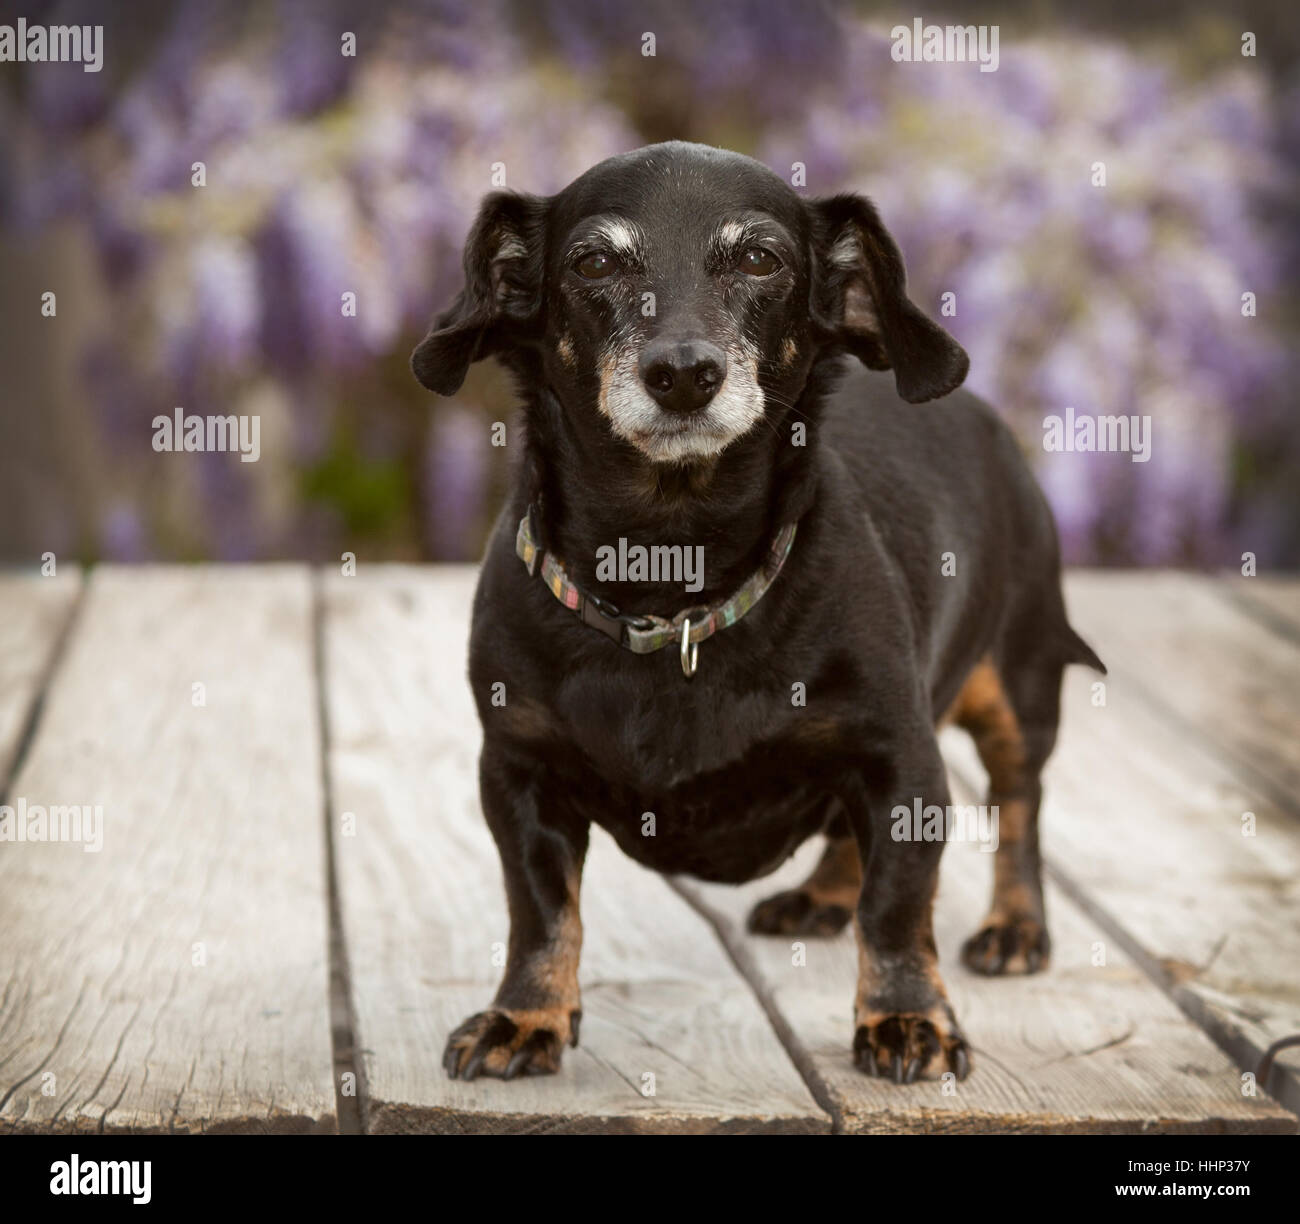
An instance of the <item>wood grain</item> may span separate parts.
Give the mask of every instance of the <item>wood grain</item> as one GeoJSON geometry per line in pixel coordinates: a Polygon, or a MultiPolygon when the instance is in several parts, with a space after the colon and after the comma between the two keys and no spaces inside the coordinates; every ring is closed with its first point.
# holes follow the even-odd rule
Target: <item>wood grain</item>
{"type": "Polygon", "coordinates": [[[1300,577],[1259,576],[1249,580],[1234,573],[1219,577],[1212,585],[1215,593],[1231,599],[1275,632],[1300,644],[1300,577]]]}
{"type": "Polygon", "coordinates": [[[1238,607],[1211,580],[1185,572],[1118,572],[1075,572],[1066,579],[1067,600],[1073,623],[1087,637],[1113,672],[1120,674],[1156,715],[1180,730],[1281,808],[1300,819],[1300,652],[1294,641],[1262,629],[1258,621],[1238,607]]]}
{"type": "MultiPolygon", "coordinates": [[[[777,875],[737,890],[662,879],[639,868],[596,832],[584,884],[583,1039],[558,1076],[511,1083],[446,1081],[438,1061],[447,1031],[491,998],[507,928],[498,861],[479,809],[474,776],[479,734],[463,671],[473,570],[390,568],[321,578],[332,829],[368,1128],[376,1132],[805,1132],[1136,1131],[1296,1133],[1297,1119],[1266,1097],[1243,1097],[1240,1077],[1271,1039],[1300,1029],[1300,805],[1292,785],[1300,774],[1300,583],[1265,579],[1212,581],[1181,574],[1081,574],[1067,581],[1072,620],[1113,668],[1100,707],[1085,671],[1070,673],[1061,743],[1048,770],[1044,826],[1055,962],[1046,976],[988,981],[965,972],[956,953],[985,910],[991,862],[973,845],[948,847],[937,915],[941,964],[976,1058],[965,1084],[897,1087],[862,1078],[849,1059],[855,959],[851,938],[805,942],[807,964],[795,964],[790,941],[749,937],[742,922],[754,899],[801,879],[819,848],[809,845],[777,875]]],[[[0,791],[4,803],[101,805],[104,845],[0,843],[0,1131],[333,1131],[335,1103],[329,1027],[324,812],[309,574],[302,567],[99,569],[88,579],[66,645],[58,646],[83,580],[0,574],[0,791]],[[192,684],[206,684],[206,706],[192,704],[192,684]]],[[[959,800],[972,801],[983,774],[965,737],[949,731],[943,739],[959,800]]],[[[1269,1087],[1300,1110],[1300,1051],[1282,1054],[1269,1087]]]]}
{"type": "Polygon", "coordinates": [[[479,729],[464,673],[473,570],[377,569],[354,578],[324,577],[326,683],[337,869],[359,1044],[363,1052],[370,1132],[680,1132],[827,1131],[830,1122],[811,1098],[752,995],[706,923],[661,880],[624,857],[604,834],[595,830],[583,884],[582,1038],[557,1075],[512,1081],[450,1082],[439,1065],[445,1037],[460,1021],[489,1002],[501,972],[492,955],[508,936],[499,860],[478,806],[476,775],[479,729]]]}
{"type": "MultiPolygon", "coordinates": [[[[1056,754],[1045,775],[1044,851],[1057,879],[1115,934],[1148,972],[1231,1052],[1243,1070],[1253,1070],[1269,1043],[1300,1028],[1300,829],[1265,799],[1251,793],[1221,765],[1151,718],[1120,677],[1111,677],[1104,709],[1090,705],[1090,677],[1081,673],[1067,679],[1064,740],[1069,750],[1056,754]],[[1255,813],[1253,836],[1243,836],[1243,813],[1255,813]]],[[[1270,1087],[1289,1108],[1300,1107],[1300,1050],[1281,1054],[1270,1087]]],[[[951,767],[966,779],[981,773],[973,753],[955,735],[944,741],[951,767]]]]}
{"type": "MultiPolygon", "coordinates": [[[[1231,758],[1205,748],[1204,740],[1226,722],[1252,727],[1253,711],[1232,696],[1223,675],[1236,657],[1273,657],[1279,646],[1265,625],[1232,615],[1220,627],[1217,648],[1188,650],[1176,659],[1163,651],[1150,652],[1140,673],[1118,662],[1100,690],[1097,677],[1077,668],[1067,675],[1061,743],[1046,772],[1044,848],[1060,879],[1118,932],[1148,971],[1229,1050],[1242,1068],[1253,1069],[1270,1042],[1300,1030],[1300,825],[1236,770],[1231,758]],[[1144,693],[1175,688],[1223,692],[1223,707],[1194,734],[1154,711],[1144,693]]],[[[1111,627],[1129,614],[1135,590],[1124,581],[1116,584],[1114,605],[1103,616],[1092,601],[1074,600],[1072,619],[1106,657],[1111,627]]],[[[1269,1087],[1289,1108],[1300,1113],[1300,1050],[1281,1053],[1269,1087]]],[[[959,736],[947,741],[950,761],[968,780],[981,772],[972,750],[959,736]]],[[[1214,594],[1224,590],[1221,580],[1187,580],[1214,594]]],[[[1277,681],[1255,676],[1251,684],[1267,688],[1277,681]]]]}
{"type": "Polygon", "coordinates": [[[43,577],[35,573],[0,572],[0,795],[3,795],[34,705],[43,689],[58,646],[81,589],[82,578],[78,568],[63,566],[55,577],[43,577]]]}
{"type": "Polygon", "coordinates": [[[0,1129],[24,1131],[306,1131],[334,1129],[329,1023],[323,801],[312,649],[309,573],[303,568],[95,570],[73,636],[47,697],[37,736],[10,790],[10,803],[101,805],[103,848],[88,853],[80,843],[0,843],[0,1129]],[[192,704],[195,683],[206,684],[206,706],[192,704]]]}

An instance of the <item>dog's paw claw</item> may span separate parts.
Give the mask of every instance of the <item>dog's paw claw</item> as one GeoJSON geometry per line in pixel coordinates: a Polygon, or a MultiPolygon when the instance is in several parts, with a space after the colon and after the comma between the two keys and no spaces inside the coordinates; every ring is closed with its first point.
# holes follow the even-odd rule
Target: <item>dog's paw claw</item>
{"type": "Polygon", "coordinates": [[[805,889],[794,889],[775,894],[758,902],[751,911],[748,920],[748,929],[751,933],[767,935],[800,935],[829,937],[835,935],[845,927],[852,916],[850,909],[840,905],[818,903],[805,889]]]}
{"type": "Polygon", "coordinates": [[[920,1079],[950,1071],[963,1081],[970,1072],[970,1057],[965,1039],[950,1021],[935,1012],[930,1016],[911,1014],[886,1015],[858,1025],[854,1038],[853,1051],[855,1065],[865,1074],[891,1080],[897,1085],[911,1084],[920,1079]]]}
{"type": "Polygon", "coordinates": [[[521,1075],[552,1074],[559,1071],[564,1043],[576,1045],[580,1011],[555,1010],[517,1011],[495,1008],[472,1016],[449,1035],[442,1060],[444,1069],[450,1078],[471,1081],[483,1074],[511,1081],[521,1075]]]}
{"type": "Polygon", "coordinates": [[[980,929],[962,945],[961,960],[971,971],[988,976],[1023,974],[1033,974],[1047,967],[1050,955],[1050,939],[1045,925],[1041,920],[1029,915],[993,915],[988,918],[980,929]]]}

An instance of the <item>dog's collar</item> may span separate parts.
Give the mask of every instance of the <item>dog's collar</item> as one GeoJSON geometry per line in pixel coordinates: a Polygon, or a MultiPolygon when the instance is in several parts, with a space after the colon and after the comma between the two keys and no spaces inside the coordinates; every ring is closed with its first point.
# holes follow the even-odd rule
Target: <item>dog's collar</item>
{"type": "Polygon", "coordinates": [[[583,621],[634,653],[649,654],[672,644],[680,643],[683,671],[688,678],[695,674],[699,645],[720,630],[736,623],[759,601],[778,576],[790,552],[796,534],[797,522],[788,523],[777,532],[760,567],[727,599],[685,609],[670,618],[649,614],[624,614],[608,601],[582,591],[568,576],[559,560],[538,546],[533,526],[535,507],[530,505],[517,530],[516,551],[532,576],[540,566],[542,579],[555,597],[583,621]]]}

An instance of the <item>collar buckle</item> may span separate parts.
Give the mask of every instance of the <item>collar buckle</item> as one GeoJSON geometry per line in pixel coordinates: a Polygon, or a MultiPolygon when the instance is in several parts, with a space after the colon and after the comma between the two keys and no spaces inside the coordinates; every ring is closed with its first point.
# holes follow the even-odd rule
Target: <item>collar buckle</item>
{"type": "Polygon", "coordinates": [[[683,673],[688,680],[695,675],[698,663],[699,644],[690,642],[690,633],[691,623],[689,615],[683,618],[680,648],[680,656],[683,673]]]}

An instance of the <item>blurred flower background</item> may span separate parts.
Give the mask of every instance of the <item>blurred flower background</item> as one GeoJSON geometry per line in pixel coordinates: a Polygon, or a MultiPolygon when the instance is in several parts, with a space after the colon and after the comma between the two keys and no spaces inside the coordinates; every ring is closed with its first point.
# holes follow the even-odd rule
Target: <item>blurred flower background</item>
{"type": "Polygon", "coordinates": [[[1265,567],[1300,567],[1300,418],[1296,411],[1297,160],[1300,155],[1300,78],[1281,28],[1288,6],[1265,2],[1216,12],[1194,4],[1102,4],[1092,15],[1047,3],[926,10],[925,21],[1000,24],[1000,68],[893,62],[888,30],[919,14],[895,8],[721,0],[697,5],[589,0],[142,2],[0,4],[3,22],[104,24],[105,67],[94,75],[75,65],[0,65],[0,246],[6,266],[0,334],[0,561],[33,561],[45,550],[89,560],[331,558],[348,549],[368,559],[475,559],[502,493],[507,456],[490,445],[490,424],[509,415],[511,389],[490,363],[477,368],[456,400],[434,400],[411,379],[406,360],[431,315],[459,289],[462,239],[498,165],[512,188],[548,194],[603,157],[658,139],[691,138],[751,153],[788,179],[803,164],[808,195],[862,189],[875,199],[906,256],[913,298],[937,318],[942,294],[956,294],[957,315],[944,321],[972,355],[970,383],[1014,425],[1056,511],[1070,562],[1234,566],[1251,550],[1265,567]],[[261,417],[261,461],[245,465],[233,454],[156,455],[151,420],[180,406],[189,414],[252,413],[261,417]],[[1074,412],[1152,416],[1152,456],[1044,453],[1043,419],[1074,412]],[[39,318],[40,293],[57,292],[57,318],[39,318]],[[1241,55],[1242,31],[1257,32],[1259,55],[1241,55]],[[1106,163],[1106,187],[1092,185],[1093,163],[1106,163]],[[357,296],[355,319],[339,309],[345,292],[357,296]],[[191,185],[192,163],[202,161],[207,185],[191,185]],[[343,33],[356,34],[356,56],[342,55],[343,33]]]}

